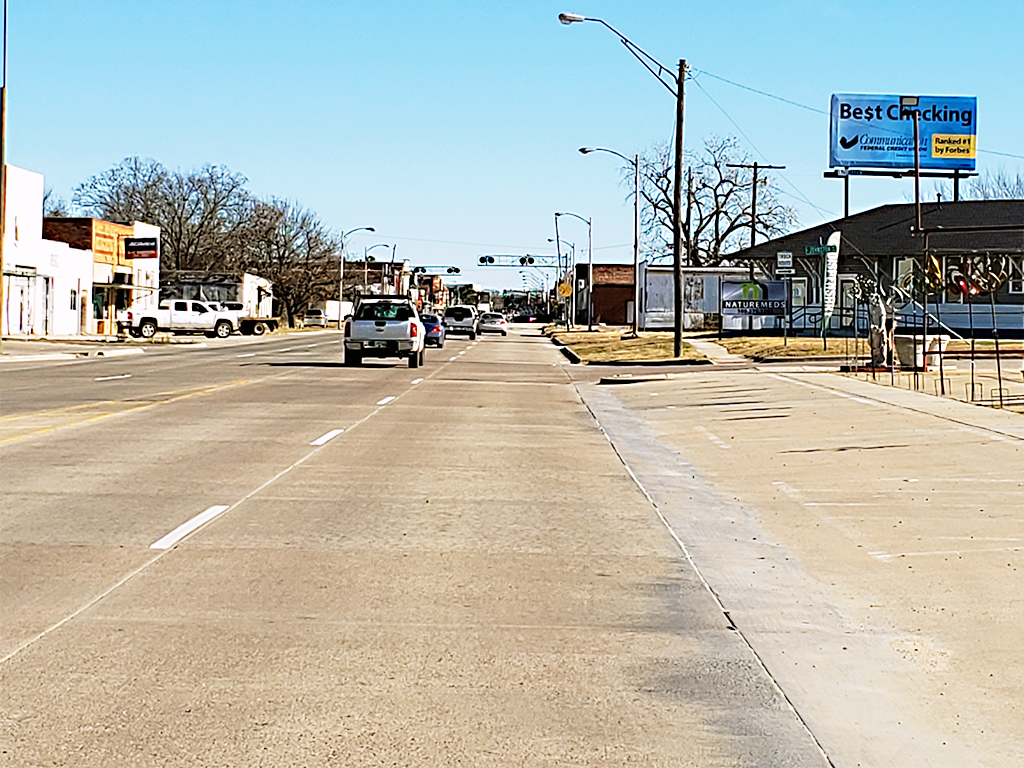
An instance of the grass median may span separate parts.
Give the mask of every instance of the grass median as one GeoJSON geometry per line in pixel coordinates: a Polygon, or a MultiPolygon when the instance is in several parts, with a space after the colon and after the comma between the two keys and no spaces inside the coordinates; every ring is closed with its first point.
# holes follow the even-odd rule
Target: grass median
{"type": "Polygon", "coordinates": [[[705,356],[684,341],[679,358],[673,356],[673,334],[669,332],[645,332],[634,338],[630,331],[622,328],[590,331],[564,331],[549,326],[544,332],[559,343],[567,347],[585,363],[634,362],[638,363],[679,360],[705,360],[705,356]]]}

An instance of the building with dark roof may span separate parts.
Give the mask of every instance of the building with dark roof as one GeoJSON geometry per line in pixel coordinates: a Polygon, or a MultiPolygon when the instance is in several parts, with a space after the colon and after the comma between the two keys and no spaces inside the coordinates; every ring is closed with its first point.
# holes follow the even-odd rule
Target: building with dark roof
{"type": "Polygon", "coordinates": [[[770,278],[778,277],[777,253],[792,253],[793,326],[797,329],[820,328],[826,256],[820,252],[832,232],[841,232],[835,312],[830,322],[830,332],[852,331],[855,315],[860,332],[866,329],[866,313],[857,311],[863,301],[857,284],[880,285],[884,295],[894,297],[898,310],[906,317],[924,317],[923,304],[927,304],[930,323],[939,322],[959,331],[972,328],[991,331],[994,321],[999,330],[1024,332],[1024,199],[922,203],[921,234],[915,233],[915,204],[886,205],[782,237],[730,254],[729,261],[735,264],[754,264],[758,271],[770,278]],[[983,287],[978,293],[967,296],[950,286],[960,276],[983,287]]]}

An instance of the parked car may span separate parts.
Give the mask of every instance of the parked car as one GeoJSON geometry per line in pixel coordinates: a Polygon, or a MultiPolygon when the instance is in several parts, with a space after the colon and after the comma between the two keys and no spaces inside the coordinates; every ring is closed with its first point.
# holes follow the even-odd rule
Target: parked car
{"type": "Polygon", "coordinates": [[[508,323],[504,316],[498,313],[492,312],[485,312],[480,316],[478,324],[478,332],[482,334],[485,333],[499,333],[503,336],[507,335],[508,323]]]}
{"type": "Polygon", "coordinates": [[[326,315],[322,309],[311,309],[306,309],[302,322],[302,327],[321,327],[326,328],[328,324],[326,315]]]}
{"type": "Polygon", "coordinates": [[[477,330],[477,313],[475,308],[469,305],[455,305],[445,309],[443,320],[447,333],[467,334],[472,341],[476,338],[477,330]]]}
{"type": "Polygon", "coordinates": [[[160,330],[177,334],[186,333],[205,333],[208,337],[226,338],[239,329],[237,315],[232,312],[215,309],[205,302],[188,300],[165,300],[160,303],[157,309],[136,310],[132,308],[120,312],[117,321],[119,331],[129,333],[132,337],[150,339],[160,330]]]}
{"type": "Polygon", "coordinates": [[[443,348],[446,334],[445,328],[441,318],[436,315],[430,314],[425,314],[420,316],[426,331],[426,342],[427,346],[435,346],[440,349],[443,348]]]}

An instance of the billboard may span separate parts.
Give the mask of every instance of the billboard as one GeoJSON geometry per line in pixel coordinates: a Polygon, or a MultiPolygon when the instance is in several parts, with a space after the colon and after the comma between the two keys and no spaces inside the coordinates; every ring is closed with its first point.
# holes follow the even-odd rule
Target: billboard
{"type": "MultiPolygon", "coordinates": [[[[910,108],[900,108],[900,95],[834,94],[831,99],[829,167],[907,169],[914,167],[914,117],[910,108]]],[[[919,113],[920,165],[922,169],[945,170],[975,170],[977,124],[977,98],[973,97],[919,96],[919,113]]]]}
{"type": "Polygon", "coordinates": [[[722,281],[721,286],[721,315],[762,316],[786,316],[788,286],[785,281],[748,281],[740,282],[722,281]]]}

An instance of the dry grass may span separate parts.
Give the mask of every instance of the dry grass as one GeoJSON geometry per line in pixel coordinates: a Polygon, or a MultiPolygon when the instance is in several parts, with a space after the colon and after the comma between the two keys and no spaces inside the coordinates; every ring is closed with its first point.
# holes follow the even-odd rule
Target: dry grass
{"type": "MultiPolygon", "coordinates": [[[[568,347],[584,362],[636,362],[661,361],[678,359],[673,357],[673,334],[669,332],[656,332],[642,333],[634,339],[628,330],[618,329],[587,332],[583,331],[566,332],[549,328],[545,331],[559,342],[568,347]]],[[[706,359],[691,346],[683,343],[681,359],[706,359]]]]}
{"type": "MultiPolygon", "coordinates": [[[[727,336],[720,339],[708,338],[724,347],[730,352],[751,358],[788,357],[802,358],[821,356],[833,356],[846,354],[848,349],[851,354],[856,350],[855,339],[829,338],[826,346],[821,337],[791,337],[787,340],[781,337],[767,336],[727,336]]],[[[861,354],[869,354],[866,341],[861,339],[861,354]]]]}
{"type": "MultiPolygon", "coordinates": [[[[583,362],[645,362],[673,360],[673,334],[669,332],[642,332],[638,338],[631,337],[629,330],[623,328],[567,332],[561,326],[549,325],[544,328],[544,333],[570,348],[583,362]]],[[[866,338],[830,337],[826,345],[820,337],[737,336],[726,336],[719,340],[715,334],[701,333],[691,335],[720,345],[732,353],[754,359],[785,358],[841,357],[846,355],[868,357],[871,349],[866,338]]],[[[706,359],[703,355],[684,340],[681,359],[706,359]]],[[[970,351],[970,340],[950,340],[947,352],[970,351]]],[[[1001,341],[1002,351],[1020,350],[1022,342],[1018,339],[1001,341]]],[[[995,344],[990,338],[976,341],[977,351],[992,351],[995,344]]]]}

